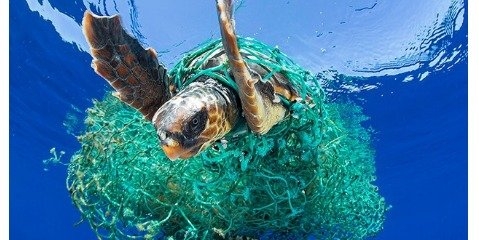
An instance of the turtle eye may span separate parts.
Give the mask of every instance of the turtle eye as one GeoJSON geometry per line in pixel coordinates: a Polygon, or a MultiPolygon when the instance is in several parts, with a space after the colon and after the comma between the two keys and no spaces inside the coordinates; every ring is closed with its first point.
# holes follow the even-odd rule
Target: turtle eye
{"type": "Polygon", "coordinates": [[[191,139],[192,139],[198,136],[204,129],[206,125],[207,118],[207,114],[206,109],[203,109],[199,111],[199,112],[192,116],[185,126],[183,130],[183,134],[186,138],[191,139]]]}
{"type": "Polygon", "coordinates": [[[202,129],[200,129],[198,117],[195,117],[191,119],[188,125],[186,130],[191,133],[194,134],[200,131],[202,129]]]}
{"type": "Polygon", "coordinates": [[[198,125],[199,121],[197,117],[196,117],[194,118],[193,118],[191,122],[193,126],[194,124],[194,126],[198,125]]]}

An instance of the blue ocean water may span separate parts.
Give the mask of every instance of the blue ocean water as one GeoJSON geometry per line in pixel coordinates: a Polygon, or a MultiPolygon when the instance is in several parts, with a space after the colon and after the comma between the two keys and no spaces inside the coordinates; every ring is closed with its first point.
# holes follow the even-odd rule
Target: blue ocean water
{"type": "MultiPolygon", "coordinates": [[[[463,1],[378,1],[303,2],[299,1],[246,1],[236,10],[237,27],[240,34],[257,38],[271,45],[276,45],[306,68],[323,75],[330,98],[348,99],[362,106],[366,115],[371,118],[364,125],[374,129],[374,146],[376,150],[377,184],[381,193],[392,207],[387,216],[383,231],[375,239],[467,239],[467,91],[468,83],[467,2],[463,1]]],[[[86,8],[105,14],[120,13],[131,32],[145,44],[155,48],[166,65],[171,66],[183,53],[207,39],[218,37],[214,4],[197,1],[165,1],[161,5],[154,1],[94,1],[28,0],[10,2],[10,235],[11,239],[94,239],[95,236],[72,203],[65,185],[67,169],[62,163],[45,165],[44,161],[53,157],[49,150],[64,151],[61,161],[66,164],[71,156],[80,146],[74,135],[81,132],[85,109],[92,105],[91,98],[101,98],[110,88],[90,68],[91,57],[80,31],[81,19],[86,8]]]]}

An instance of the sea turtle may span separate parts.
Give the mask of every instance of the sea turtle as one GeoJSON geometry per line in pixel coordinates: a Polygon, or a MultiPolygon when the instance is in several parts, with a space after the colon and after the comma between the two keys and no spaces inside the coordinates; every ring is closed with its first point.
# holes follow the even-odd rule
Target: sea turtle
{"type": "Polygon", "coordinates": [[[251,131],[260,135],[266,133],[275,125],[288,116],[288,109],[279,98],[291,101],[299,99],[297,91],[284,74],[276,72],[265,81],[261,78],[273,72],[267,67],[260,64],[247,64],[245,58],[251,57],[239,48],[232,16],[232,0],[217,0],[216,2],[223,47],[205,62],[202,68],[206,69],[225,64],[229,66],[229,74],[235,81],[237,88],[230,87],[210,76],[199,77],[178,92],[165,67],[158,61],[156,52],[151,48],[144,49],[136,39],[132,37],[123,29],[119,15],[109,16],[98,16],[86,10],[83,20],[83,32],[91,48],[93,59],[92,66],[98,74],[105,78],[116,91],[117,97],[142,113],[147,120],[152,121],[159,137],[161,147],[169,159],[186,159],[194,156],[209,146],[212,142],[222,139],[243,117],[251,131]]]}

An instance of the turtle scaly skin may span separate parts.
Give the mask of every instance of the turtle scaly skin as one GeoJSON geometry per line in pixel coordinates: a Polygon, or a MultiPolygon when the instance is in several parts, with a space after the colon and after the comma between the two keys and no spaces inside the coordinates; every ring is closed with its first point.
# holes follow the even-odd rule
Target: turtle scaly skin
{"type": "MultiPolygon", "coordinates": [[[[91,48],[93,59],[92,65],[96,72],[105,79],[116,91],[116,97],[139,111],[155,126],[161,146],[168,158],[172,160],[179,158],[186,159],[198,154],[212,143],[222,138],[234,128],[242,115],[253,132],[264,135],[275,125],[287,116],[287,109],[281,104],[279,96],[292,102],[297,99],[297,92],[287,78],[278,72],[274,72],[266,66],[254,63],[247,65],[244,59],[255,58],[239,48],[233,26],[231,7],[231,1],[217,0],[218,15],[223,43],[223,47],[206,59],[202,65],[202,69],[208,69],[223,65],[229,66],[229,73],[220,73],[234,79],[237,85],[237,90],[208,76],[200,76],[184,87],[176,86],[168,75],[165,67],[158,62],[156,51],[150,48],[144,49],[137,40],[127,34],[121,25],[120,16],[98,16],[86,10],[83,20],[83,32],[91,48]],[[267,75],[272,75],[267,82],[261,79],[267,75]],[[181,89],[178,93],[171,91],[173,89],[181,89]]],[[[180,79],[184,83],[189,79],[180,79]]]]}
{"type": "Polygon", "coordinates": [[[152,48],[145,49],[139,44],[137,40],[128,35],[122,27],[119,16],[105,17],[97,16],[86,10],[83,20],[83,32],[91,49],[91,53],[94,58],[92,62],[92,66],[98,74],[105,78],[114,89],[117,90],[117,96],[124,102],[137,109],[144,115],[146,119],[151,120],[153,116],[160,106],[164,104],[171,96],[168,88],[170,83],[164,67],[158,63],[156,52],[152,48]]]}
{"type": "MultiPolygon", "coordinates": [[[[106,79],[109,84],[116,90],[116,95],[119,99],[140,111],[146,119],[152,121],[157,131],[161,145],[167,157],[173,160],[179,158],[185,159],[195,155],[214,141],[219,139],[229,132],[236,122],[238,117],[238,107],[235,92],[212,79],[200,78],[185,88],[173,97],[170,91],[170,81],[165,68],[158,61],[154,49],[143,49],[137,40],[128,35],[122,27],[119,15],[109,17],[97,16],[86,10],[83,20],[83,31],[90,46],[93,59],[92,66],[99,75],[106,79]]],[[[210,64],[216,62],[220,65],[220,61],[209,61],[210,64]]]]}
{"type": "Polygon", "coordinates": [[[284,118],[287,110],[280,102],[272,82],[263,82],[260,75],[255,70],[251,70],[244,60],[240,52],[232,18],[232,0],[217,0],[217,4],[218,16],[224,49],[228,58],[229,64],[235,80],[239,88],[238,93],[241,101],[243,112],[250,128],[255,132],[261,134],[267,133],[270,129],[284,118]]]}
{"type": "Polygon", "coordinates": [[[222,137],[232,129],[236,122],[238,117],[236,98],[232,90],[221,85],[215,80],[209,78],[203,81],[197,81],[190,84],[171,99],[157,111],[153,118],[153,122],[156,129],[166,155],[171,159],[178,157],[183,158],[188,158],[200,152],[214,141],[222,137]]]}

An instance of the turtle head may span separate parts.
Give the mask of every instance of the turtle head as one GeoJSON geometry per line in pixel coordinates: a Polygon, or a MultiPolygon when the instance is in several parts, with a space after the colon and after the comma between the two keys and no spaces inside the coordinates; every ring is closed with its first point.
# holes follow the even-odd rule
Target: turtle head
{"type": "Polygon", "coordinates": [[[236,121],[237,116],[236,103],[232,103],[225,94],[217,91],[222,91],[203,82],[196,82],[191,84],[168,101],[158,109],[152,120],[157,132],[160,142],[160,144],[166,155],[170,160],[181,159],[186,159],[196,155],[206,148],[213,142],[221,138],[230,131],[236,121]]]}

